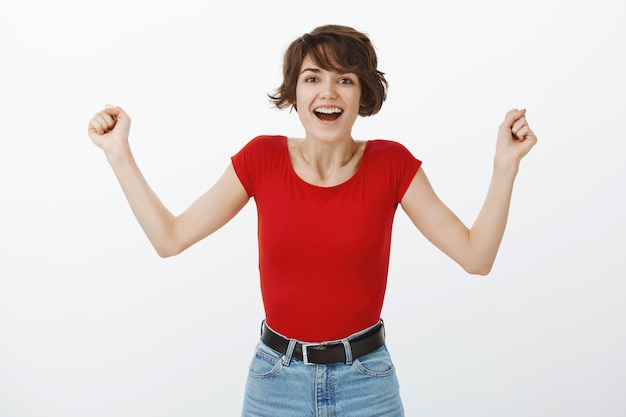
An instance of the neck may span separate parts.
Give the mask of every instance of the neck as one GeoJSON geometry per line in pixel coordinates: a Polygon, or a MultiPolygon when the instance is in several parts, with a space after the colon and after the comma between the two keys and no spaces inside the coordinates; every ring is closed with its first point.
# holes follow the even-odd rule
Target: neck
{"type": "Polygon", "coordinates": [[[350,138],[345,141],[332,143],[307,139],[291,139],[290,156],[292,166],[297,175],[308,183],[324,187],[340,184],[352,177],[358,168],[364,151],[366,142],[357,142],[350,138]]]}
{"type": "Polygon", "coordinates": [[[331,170],[345,166],[351,161],[357,151],[358,145],[351,137],[345,140],[332,142],[324,142],[306,137],[301,143],[299,149],[303,160],[311,167],[316,167],[322,171],[331,170]]]}

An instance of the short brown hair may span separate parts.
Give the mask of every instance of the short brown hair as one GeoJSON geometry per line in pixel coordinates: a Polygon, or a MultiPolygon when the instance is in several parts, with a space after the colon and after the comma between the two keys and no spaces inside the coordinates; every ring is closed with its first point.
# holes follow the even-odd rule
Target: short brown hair
{"type": "Polygon", "coordinates": [[[302,63],[308,55],[318,65],[324,69],[345,73],[355,73],[358,77],[362,88],[359,112],[360,116],[371,116],[379,111],[386,97],[388,85],[383,73],[377,69],[377,57],[373,46],[367,35],[352,28],[338,25],[325,25],[317,28],[293,41],[284,54],[283,69],[283,82],[273,95],[269,95],[271,102],[280,109],[286,108],[291,106],[295,108],[296,98],[296,86],[302,63]]]}

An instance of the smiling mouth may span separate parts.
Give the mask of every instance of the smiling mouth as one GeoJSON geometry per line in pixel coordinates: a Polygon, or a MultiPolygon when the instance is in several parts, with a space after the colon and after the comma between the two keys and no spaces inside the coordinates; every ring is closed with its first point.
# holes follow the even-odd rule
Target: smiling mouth
{"type": "Polygon", "coordinates": [[[314,110],[315,115],[322,121],[335,121],[340,117],[343,112],[341,109],[334,107],[326,108],[328,107],[321,107],[323,108],[318,108],[314,110]]]}

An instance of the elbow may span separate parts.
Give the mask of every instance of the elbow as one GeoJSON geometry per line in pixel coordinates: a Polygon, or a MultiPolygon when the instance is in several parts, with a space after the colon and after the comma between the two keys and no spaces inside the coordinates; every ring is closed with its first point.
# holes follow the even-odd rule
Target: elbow
{"type": "Polygon", "coordinates": [[[176,255],[178,253],[170,252],[172,251],[167,251],[160,249],[156,249],[155,247],[158,256],[161,258],[168,258],[176,255]]]}
{"type": "Polygon", "coordinates": [[[485,268],[483,269],[466,269],[466,273],[467,272],[472,275],[479,276],[486,276],[490,274],[491,268],[485,268]]]}
{"type": "Polygon", "coordinates": [[[462,265],[463,268],[468,274],[482,276],[487,276],[491,271],[493,266],[493,262],[489,262],[487,263],[478,263],[468,264],[462,265]]]}
{"type": "Polygon", "coordinates": [[[175,256],[179,254],[183,251],[183,249],[174,245],[157,245],[153,244],[153,246],[158,256],[162,258],[167,258],[175,256]]]}
{"type": "Polygon", "coordinates": [[[490,273],[495,262],[496,257],[496,253],[483,253],[484,251],[479,252],[471,251],[457,261],[462,268],[470,275],[486,276],[490,273]]]}
{"type": "Polygon", "coordinates": [[[148,240],[159,257],[164,258],[168,258],[179,254],[186,249],[186,247],[180,236],[176,226],[176,218],[173,218],[172,221],[164,221],[159,224],[158,227],[144,228],[144,230],[148,240]]]}

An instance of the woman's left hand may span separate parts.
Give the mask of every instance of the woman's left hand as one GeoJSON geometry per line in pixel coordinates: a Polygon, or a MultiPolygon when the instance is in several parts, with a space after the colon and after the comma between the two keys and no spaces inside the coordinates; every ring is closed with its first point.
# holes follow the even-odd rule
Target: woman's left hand
{"type": "Polygon", "coordinates": [[[519,110],[513,109],[508,112],[499,127],[496,149],[496,161],[504,163],[513,163],[518,164],[537,142],[537,137],[530,128],[526,119],[526,109],[519,110]]]}

